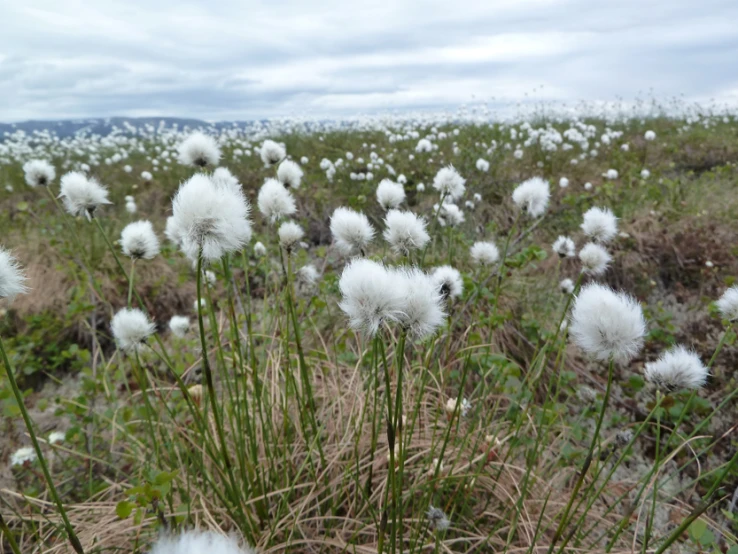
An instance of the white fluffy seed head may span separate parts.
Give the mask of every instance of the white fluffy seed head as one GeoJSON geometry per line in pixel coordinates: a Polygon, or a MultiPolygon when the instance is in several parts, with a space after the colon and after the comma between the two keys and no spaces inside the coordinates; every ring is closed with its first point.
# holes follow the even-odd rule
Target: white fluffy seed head
{"type": "Polygon", "coordinates": [[[10,460],[11,466],[22,466],[28,463],[33,463],[37,458],[36,450],[32,447],[22,447],[14,451],[11,455],[10,460]]]}
{"type": "Polygon", "coordinates": [[[224,536],[210,531],[187,531],[177,535],[163,534],[154,544],[149,554],[256,554],[255,550],[248,546],[240,546],[236,538],[224,536]]]}
{"type": "Polygon", "coordinates": [[[609,242],[616,236],[618,231],[617,224],[617,219],[611,210],[594,207],[584,213],[581,229],[592,240],[599,243],[605,243],[609,242]]]}
{"type": "Polygon", "coordinates": [[[447,530],[450,526],[450,521],[445,513],[442,509],[430,506],[426,514],[430,527],[436,531],[443,532],[447,530]]]}
{"type": "Polygon", "coordinates": [[[259,241],[254,245],[253,250],[255,256],[259,258],[264,257],[267,253],[266,246],[265,248],[264,244],[259,241]]]}
{"type": "Polygon", "coordinates": [[[76,217],[77,216],[85,215],[89,220],[94,216],[96,211],[100,206],[111,203],[108,199],[108,190],[93,178],[89,178],[81,172],[70,172],[61,177],[60,193],[59,197],[62,198],[64,206],[68,213],[76,217]]]}
{"type": "Polygon", "coordinates": [[[281,224],[278,230],[279,241],[282,248],[283,248],[289,253],[294,249],[297,244],[301,241],[304,236],[304,232],[300,226],[296,223],[291,221],[288,221],[281,224]]]}
{"type": "Polygon", "coordinates": [[[41,186],[48,186],[55,178],[56,174],[55,169],[48,161],[35,159],[27,162],[23,165],[24,176],[27,184],[32,187],[41,186]]]}
{"type": "Polygon", "coordinates": [[[301,184],[301,180],[303,176],[303,171],[299,164],[291,160],[284,160],[279,166],[277,172],[277,179],[286,187],[295,190],[299,188],[301,184]]]}
{"type": "Polygon", "coordinates": [[[151,322],[146,314],[138,309],[124,308],[115,314],[111,322],[111,327],[116,343],[120,349],[126,352],[131,352],[139,350],[142,348],[149,336],[155,332],[155,325],[151,322]]]}
{"type": "Polygon", "coordinates": [[[178,160],[180,164],[199,167],[217,166],[221,156],[221,153],[217,143],[214,138],[201,132],[194,132],[178,145],[178,160]]]}
{"type": "Polygon", "coordinates": [[[441,292],[430,277],[418,268],[406,268],[402,267],[389,270],[396,285],[400,290],[401,303],[397,319],[400,325],[414,338],[421,340],[430,336],[444,323],[446,315],[443,308],[441,292]]]}
{"type": "Polygon", "coordinates": [[[513,202],[521,209],[525,211],[531,217],[539,217],[544,214],[548,206],[550,195],[550,191],[549,182],[539,177],[534,177],[523,182],[513,191],[512,198],[513,202]]]}
{"type": "Polygon", "coordinates": [[[190,319],[185,316],[173,315],[169,322],[169,328],[172,333],[176,336],[180,338],[185,337],[190,325],[190,319]]]}
{"type": "Polygon", "coordinates": [[[431,279],[439,292],[444,299],[453,298],[457,298],[461,296],[463,292],[463,280],[459,271],[450,266],[446,265],[435,268],[431,274],[431,279]]]}
{"type": "Polygon", "coordinates": [[[607,250],[598,244],[589,242],[579,251],[579,257],[582,263],[582,271],[592,275],[601,275],[606,271],[612,259],[607,250]]]}
{"type": "Polygon", "coordinates": [[[627,363],[640,352],[643,345],[646,326],[641,307],[635,299],[623,293],[617,293],[608,287],[595,283],[591,283],[583,287],[575,299],[571,314],[570,335],[574,343],[584,351],[598,360],[607,362],[611,359],[619,363],[627,363]]]}
{"type": "Polygon", "coordinates": [[[261,213],[272,223],[289,216],[295,213],[296,207],[294,199],[291,193],[276,179],[267,179],[262,186],[258,194],[257,201],[258,207],[261,213]]]}
{"type": "Polygon", "coordinates": [[[481,158],[479,158],[476,162],[476,168],[480,171],[484,172],[488,172],[490,167],[490,163],[487,161],[481,158]]]}
{"type": "Polygon", "coordinates": [[[260,156],[266,167],[272,166],[278,163],[286,157],[286,152],[283,146],[270,139],[266,139],[262,144],[260,148],[260,156]]]}
{"type": "Polygon", "coordinates": [[[179,239],[180,248],[191,261],[196,262],[201,251],[204,260],[210,262],[220,259],[223,255],[240,250],[251,239],[251,225],[249,219],[250,206],[239,188],[218,184],[205,174],[196,174],[181,185],[174,198],[172,222],[167,221],[167,237],[179,239]]]}
{"type": "Polygon", "coordinates": [[[385,220],[386,229],[383,234],[384,238],[389,244],[394,252],[401,255],[408,255],[411,251],[423,248],[429,242],[430,238],[426,230],[426,222],[411,212],[400,211],[392,209],[388,211],[385,220]]]}
{"type": "Polygon", "coordinates": [[[574,257],[576,254],[574,241],[570,238],[565,236],[559,236],[554,242],[552,246],[553,251],[560,257],[574,257]]]}
{"type": "Polygon", "coordinates": [[[19,294],[27,292],[26,282],[26,278],[16,258],[8,251],[0,247],[0,298],[8,298],[10,302],[19,294]]]}
{"type": "Polygon", "coordinates": [[[355,211],[348,208],[338,207],[334,212],[331,218],[330,227],[337,249],[346,256],[358,253],[365,255],[366,248],[373,238],[375,232],[368,219],[364,214],[355,211]]]}
{"type": "Polygon", "coordinates": [[[496,245],[492,242],[479,241],[479,242],[474,243],[470,250],[470,254],[474,263],[485,266],[489,266],[498,262],[500,258],[499,250],[496,245]]]}
{"type": "Polygon", "coordinates": [[[709,372],[696,353],[687,349],[683,346],[675,346],[661,354],[657,361],[645,364],[645,379],[659,388],[668,391],[687,389],[693,390],[698,389],[705,385],[709,372]]]}
{"type": "Polygon", "coordinates": [[[655,140],[656,136],[655,132],[651,130],[647,130],[644,135],[644,139],[648,141],[652,141],[655,140]]]}
{"type": "Polygon", "coordinates": [[[448,225],[452,227],[456,227],[460,225],[465,221],[465,217],[464,213],[456,204],[444,202],[441,206],[434,206],[434,210],[440,210],[438,221],[440,225],[444,227],[448,225]]]}
{"type": "Polygon", "coordinates": [[[433,186],[444,198],[448,198],[455,200],[461,197],[465,191],[465,181],[454,167],[450,165],[440,169],[434,178],[433,186]]]}
{"type": "Polygon", "coordinates": [[[385,211],[397,208],[405,199],[405,193],[403,185],[396,183],[389,179],[383,179],[376,188],[376,196],[379,203],[385,211]]]}
{"type": "Polygon", "coordinates": [[[561,281],[559,286],[561,291],[565,294],[572,294],[575,288],[575,284],[572,279],[566,278],[561,281]]]}
{"type": "Polygon", "coordinates": [[[134,259],[153,259],[159,252],[160,248],[159,241],[154,231],[153,226],[150,221],[138,221],[128,224],[122,231],[120,241],[123,253],[128,256],[134,259]]]}
{"type": "Polygon", "coordinates": [[[733,286],[726,290],[716,304],[722,316],[731,322],[738,321],[738,286],[733,286]]]}
{"type": "Polygon", "coordinates": [[[384,321],[396,321],[400,313],[402,288],[394,281],[392,276],[382,264],[366,259],[358,258],[351,261],[344,269],[339,281],[339,286],[342,296],[342,300],[339,305],[349,319],[349,324],[352,329],[363,332],[372,337],[384,321]]]}
{"type": "Polygon", "coordinates": [[[218,167],[213,173],[211,179],[216,186],[220,186],[232,189],[236,193],[242,193],[241,185],[236,177],[225,167],[218,167]]]}
{"type": "Polygon", "coordinates": [[[308,264],[301,267],[297,272],[297,276],[300,281],[301,282],[308,286],[314,286],[317,282],[319,278],[319,274],[318,271],[313,264],[308,264]]]}

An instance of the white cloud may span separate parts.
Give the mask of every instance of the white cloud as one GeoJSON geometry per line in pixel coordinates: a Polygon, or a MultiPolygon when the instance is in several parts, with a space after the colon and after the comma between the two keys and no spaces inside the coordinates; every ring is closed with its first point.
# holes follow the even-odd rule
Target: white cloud
{"type": "Polygon", "coordinates": [[[159,0],[67,0],[30,0],[5,6],[0,33],[0,120],[151,114],[216,119],[237,119],[294,114],[333,115],[380,110],[451,107],[475,98],[514,101],[535,90],[536,100],[610,100],[616,96],[631,97],[652,87],[657,95],[734,99],[738,51],[738,4],[731,0],[678,0],[599,2],[584,0],[453,0],[420,0],[401,2],[326,0],[261,3],[226,0],[220,2],[159,0]]]}

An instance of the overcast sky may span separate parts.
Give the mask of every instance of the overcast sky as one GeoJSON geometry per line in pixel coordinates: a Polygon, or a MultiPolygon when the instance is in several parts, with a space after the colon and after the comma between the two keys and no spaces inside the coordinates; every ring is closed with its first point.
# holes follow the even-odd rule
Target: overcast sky
{"type": "Polygon", "coordinates": [[[561,101],[631,99],[652,89],[661,99],[681,94],[706,103],[712,98],[738,106],[738,0],[277,0],[259,3],[247,0],[24,0],[16,2],[5,0],[0,17],[0,121],[101,116],[176,116],[218,120],[300,115],[320,117],[402,110],[436,110],[493,98],[496,103],[513,103],[526,98],[561,101]]]}

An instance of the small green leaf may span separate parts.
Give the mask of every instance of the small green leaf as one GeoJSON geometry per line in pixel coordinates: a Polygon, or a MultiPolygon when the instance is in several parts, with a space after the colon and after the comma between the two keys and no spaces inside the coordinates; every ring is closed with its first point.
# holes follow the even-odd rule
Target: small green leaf
{"type": "Polygon", "coordinates": [[[120,519],[127,519],[131,514],[135,505],[134,503],[125,500],[120,502],[116,506],[116,513],[120,519]]]}

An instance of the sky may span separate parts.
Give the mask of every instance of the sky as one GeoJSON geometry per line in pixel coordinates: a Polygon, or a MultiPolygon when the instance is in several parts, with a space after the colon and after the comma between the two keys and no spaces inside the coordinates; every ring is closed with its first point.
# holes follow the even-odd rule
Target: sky
{"type": "Polygon", "coordinates": [[[336,117],[371,113],[450,110],[463,104],[488,102],[492,105],[514,105],[518,102],[558,102],[629,100],[651,94],[662,100],[677,96],[703,103],[718,102],[738,106],[738,2],[734,0],[280,0],[256,3],[251,0],[26,0],[19,2],[4,0],[0,28],[0,121],[121,116],[165,116],[220,120],[243,120],[276,117],[336,117]]]}

